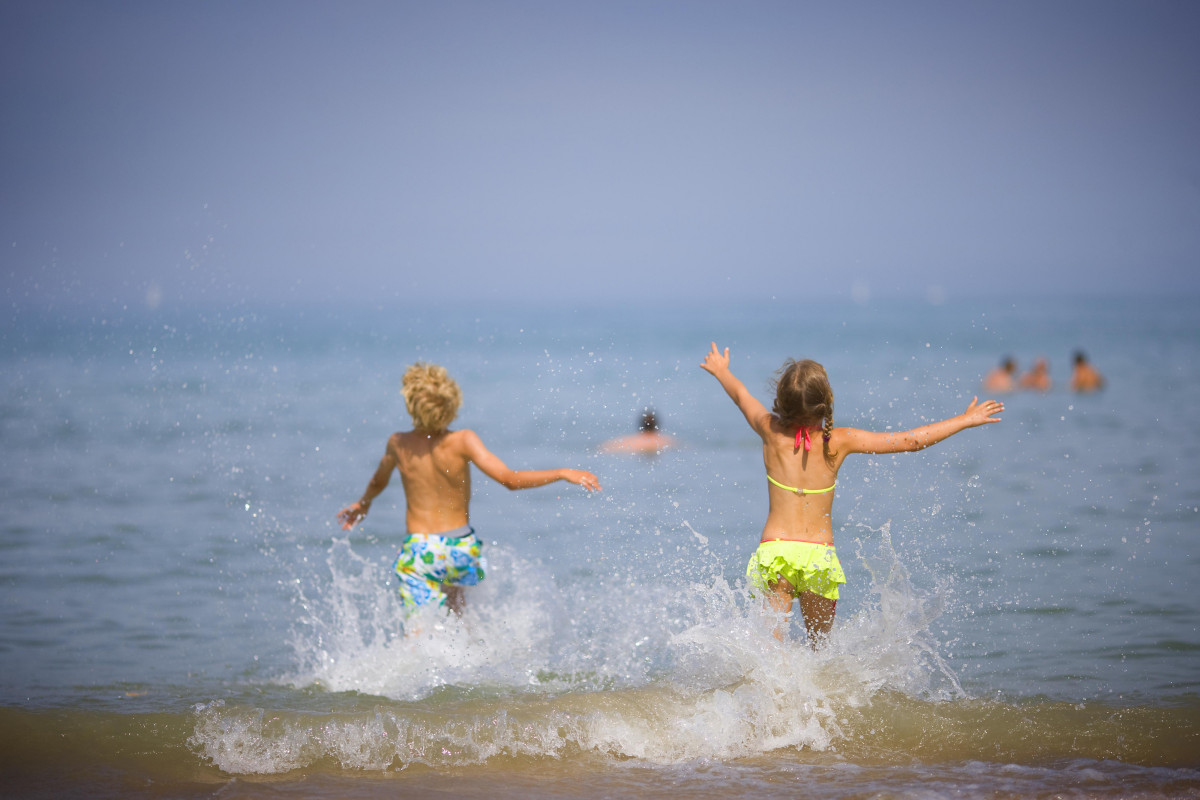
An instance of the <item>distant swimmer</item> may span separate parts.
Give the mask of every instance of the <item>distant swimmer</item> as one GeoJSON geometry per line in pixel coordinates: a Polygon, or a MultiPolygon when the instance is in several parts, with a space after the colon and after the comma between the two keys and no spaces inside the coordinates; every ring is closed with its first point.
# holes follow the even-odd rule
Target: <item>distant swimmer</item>
{"type": "Polygon", "coordinates": [[[638,433],[610,440],[600,446],[601,452],[612,453],[625,453],[656,454],[675,445],[674,438],[661,432],[656,415],[653,410],[648,409],[642,414],[638,433]]]}
{"type": "Polygon", "coordinates": [[[1048,363],[1045,358],[1038,358],[1031,370],[1022,375],[1019,381],[1019,388],[1043,392],[1051,391],[1052,385],[1048,363]]]}
{"type": "Polygon", "coordinates": [[[1015,388],[1016,370],[1016,362],[1010,357],[1006,357],[999,366],[995,368],[985,375],[982,385],[983,390],[990,393],[1004,393],[1011,392],[1015,388]]]}
{"type": "Polygon", "coordinates": [[[1102,374],[1091,365],[1083,351],[1079,350],[1074,353],[1074,365],[1071,380],[1071,389],[1076,392],[1084,393],[1096,391],[1103,389],[1105,385],[1105,379],[1102,374]]]}
{"type": "MultiPolygon", "coordinates": [[[[769,412],[730,371],[729,349],[720,352],[714,342],[701,367],[714,376],[742,413],[752,429],[762,438],[769,502],[768,513],[758,547],[748,563],[747,578],[764,595],[766,604],[777,613],[790,614],[794,599],[798,599],[811,646],[823,644],[832,629],[840,587],[846,580],[834,547],[831,515],[839,468],[847,456],[856,453],[896,453],[922,450],[966,429],[1000,421],[996,415],[1005,410],[1002,402],[972,400],[962,414],[903,432],[881,433],[833,425],[833,394],[825,369],[814,360],[786,361],[777,375],[773,408],[769,412]]],[[[784,630],[777,628],[774,635],[782,641],[784,630]]]]}
{"type": "Polygon", "coordinates": [[[595,492],[601,488],[595,475],[579,469],[560,469],[513,471],[485,447],[479,436],[471,430],[450,431],[448,427],[457,414],[462,397],[459,387],[442,366],[418,362],[405,371],[401,390],[415,429],[391,435],[382,458],[362,497],[338,513],[344,530],[349,530],[366,516],[373,500],[388,486],[393,469],[400,472],[406,501],[406,535],[393,567],[400,581],[400,593],[407,609],[435,603],[461,614],[464,604],[463,587],[478,584],[484,577],[485,565],[481,541],[470,524],[471,464],[510,490],[534,488],[562,480],[595,492]]]}

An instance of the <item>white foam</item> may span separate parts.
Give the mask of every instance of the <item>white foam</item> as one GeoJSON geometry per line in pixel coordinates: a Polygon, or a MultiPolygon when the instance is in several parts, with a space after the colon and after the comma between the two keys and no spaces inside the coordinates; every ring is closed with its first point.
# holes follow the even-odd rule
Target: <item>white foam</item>
{"type": "Polygon", "coordinates": [[[462,619],[432,609],[405,622],[386,570],[358,556],[344,539],[329,551],[330,580],[322,594],[302,597],[305,616],[297,628],[298,669],[286,681],[341,692],[352,691],[394,699],[323,716],[309,713],[278,714],[214,704],[198,707],[192,746],[227,772],[281,772],[325,759],[358,769],[380,769],[410,764],[459,765],[512,756],[560,757],[577,751],[665,764],[752,756],[782,749],[828,750],[844,737],[843,712],[862,706],[882,689],[931,698],[963,695],[955,676],[941,660],[929,627],[940,611],[940,598],[915,591],[884,526],[858,554],[870,574],[873,601],[837,624],[829,645],[815,652],[800,638],[778,643],[771,631],[780,622],[740,585],[730,586],[719,574],[700,582],[666,585],[599,577],[560,588],[535,562],[524,562],[498,547],[489,551],[492,573],[472,592],[462,619]],[[462,688],[447,695],[433,693],[448,685],[462,688]]]}
{"type": "Polygon", "coordinates": [[[542,597],[513,590],[512,572],[522,570],[503,552],[489,552],[492,572],[479,586],[469,588],[467,609],[461,618],[430,605],[408,616],[396,590],[395,577],[381,564],[373,563],[355,553],[347,540],[339,539],[329,548],[330,583],[316,597],[302,596],[299,603],[306,613],[295,631],[294,646],[300,666],[287,680],[299,686],[316,685],[335,692],[353,691],[396,699],[418,699],[445,685],[472,685],[483,682],[520,686],[536,681],[536,671],[531,665],[545,662],[552,625],[542,597]]]}

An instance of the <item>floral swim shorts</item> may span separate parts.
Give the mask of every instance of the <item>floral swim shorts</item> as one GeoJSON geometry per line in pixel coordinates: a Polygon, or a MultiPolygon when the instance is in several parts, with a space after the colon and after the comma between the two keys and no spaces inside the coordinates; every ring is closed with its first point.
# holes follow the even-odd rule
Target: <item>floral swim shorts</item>
{"type": "Polygon", "coordinates": [[[485,576],[486,564],[481,554],[482,545],[470,525],[438,534],[409,533],[399,551],[393,567],[400,581],[400,593],[406,607],[416,607],[432,603],[445,606],[446,597],[441,587],[445,585],[460,586],[477,585],[485,576]]]}

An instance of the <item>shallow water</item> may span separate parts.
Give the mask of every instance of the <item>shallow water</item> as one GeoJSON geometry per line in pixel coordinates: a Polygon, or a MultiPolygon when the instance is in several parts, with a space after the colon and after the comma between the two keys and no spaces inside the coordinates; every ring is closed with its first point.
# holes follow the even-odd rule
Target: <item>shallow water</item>
{"type": "Polygon", "coordinates": [[[72,321],[22,314],[3,333],[0,433],[7,459],[0,481],[6,516],[0,536],[0,750],[9,793],[175,796],[393,796],[397,790],[496,796],[760,795],[834,797],[1179,797],[1200,795],[1200,636],[1194,591],[1200,499],[1200,433],[1175,420],[1200,384],[1200,325],[1186,303],[1087,302],[1054,305],[1019,302],[982,306],[828,307],[826,324],[798,332],[785,308],[676,313],[507,311],[437,320],[365,310],[352,316],[274,310],[168,317],[129,313],[72,321]],[[1059,389],[1007,397],[1004,423],[966,432],[924,453],[850,459],[840,475],[834,523],[847,578],[831,646],[812,653],[797,624],[781,646],[741,578],[766,509],[757,440],[699,362],[712,339],[731,347],[735,370],[758,395],[785,356],[817,357],[831,372],[838,424],[900,428],[959,412],[1000,355],[1049,356],[1059,389]],[[477,475],[472,513],[492,567],[461,620],[430,615],[404,622],[389,572],[404,514],[398,481],[350,536],[337,529],[333,514],[362,491],[390,432],[406,425],[397,387],[403,368],[418,357],[445,364],[464,386],[460,426],[474,428],[511,467],[579,466],[598,473],[606,490],[595,497],[564,484],[511,494],[477,475]],[[683,446],[653,458],[597,454],[599,442],[630,431],[648,404],[683,446]],[[1105,393],[1080,398],[1064,390],[1069,352],[1082,344],[1111,382],[1105,393]]]}

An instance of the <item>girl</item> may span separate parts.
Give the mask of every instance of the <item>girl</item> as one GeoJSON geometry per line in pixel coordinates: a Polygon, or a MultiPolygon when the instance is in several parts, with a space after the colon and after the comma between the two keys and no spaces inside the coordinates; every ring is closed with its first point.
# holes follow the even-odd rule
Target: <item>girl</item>
{"type": "MultiPolygon", "coordinates": [[[[729,370],[729,349],[720,352],[714,342],[701,367],[714,376],[744,415],[751,428],[761,437],[768,484],[769,508],[760,543],[747,568],[748,579],[766,594],[766,601],[774,611],[789,614],[794,599],[798,598],[811,645],[815,647],[822,643],[832,629],[840,585],[846,581],[834,548],[831,513],[839,468],[846,456],[855,453],[890,453],[919,451],[968,428],[1001,421],[995,415],[1004,411],[1003,403],[973,399],[961,415],[899,433],[879,433],[833,425],[833,394],[824,367],[811,360],[785,362],[775,382],[776,394],[772,410],[768,411],[729,370]]],[[[783,628],[776,628],[775,637],[783,640],[783,628]]]]}

